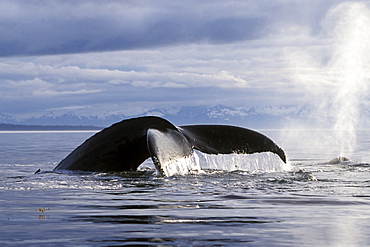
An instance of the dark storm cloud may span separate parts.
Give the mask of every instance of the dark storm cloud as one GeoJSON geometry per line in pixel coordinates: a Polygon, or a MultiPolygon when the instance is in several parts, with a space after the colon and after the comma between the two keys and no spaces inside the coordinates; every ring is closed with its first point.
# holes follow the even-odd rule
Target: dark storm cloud
{"type": "Polygon", "coordinates": [[[208,1],[73,1],[3,1],[0,5],[1,9],[0,28],[2,34],[0,38],[0,56],[23,55],[35,55],[117,50],[154,47],[172,44],[201,42],[220,43],[252,39],[258,38],[266,25],[266,17],[257,12],[249,13],[256,7],[250,3],[246,4],[242,2],[238,5],[233,4],[233,0],[228,3],[208,1]]]}

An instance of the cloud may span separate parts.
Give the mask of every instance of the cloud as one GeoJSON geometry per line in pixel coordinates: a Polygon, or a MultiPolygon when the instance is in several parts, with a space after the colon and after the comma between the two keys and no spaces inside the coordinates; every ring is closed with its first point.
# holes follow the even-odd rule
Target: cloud
{"type": "MultiPolygon", "coordinates": [[[[266,1],[198,1],[194,0],[184,1],[103,1],[43,1],[31,1],[3,0],[0,5],[0,112],[9,114],[42,113],[50,109],[79,111],[84,114],[103,114],[134,111],[159,107],[193,105],[210,105],[223,104],[233,106],[246,106],[285,104],[294,104],[302,102],[307,91],[303,81],[314,81],[316,68],[324,67],[333,54],[332,37],[326,32],[324,19],[330,9],[341,1],[296,1],[290,0],[266,1]]],[[[323,78],[317,78],[321,84],[323,78]]]]}
{"type": "Polygon", "coordinates": [[[151,48],[182,44],[207,43],[220,44],[259,39],[265,35],[281,31],[288,28],[291,23],[317,30],[318,22],[322,16],[334,1],[299,1],[257,1],[198,1],[194,0],[184,1],[171,1],[167,0],[153,1],[82,1],[31,1],[5,0],[0,3],[0,30],[2,34],[0,38],[0,56],[60,54],[151,48]]]}
{"type": "MultiPolygon", "coordinates": [[[[252,39],[258,37],[264,21],[258,16],[247,16],[241,13],[231,14],[220,14],[219,8],[226,5],[220,2],[216,4],[209,2],[202,3],[198,1],[181,2],[165,1],[107,1],[103,3],[99,1],[39,1],[35,2],[13,1],[3,1],[0,5],[2,17],[0,21],[0,30],[2,34],[0,41],[0,56],[74,53],[155,47],[164,45],[207,41],[219,43],[239,40],[252,39]]],[[[236,11],[234,6],[226,6],[229,11],[236,11]]]]}
{"type": "MultiPolygon", "coordinates": [[[[209,105],[220,104],[240,106],[247,106],[253,104],[270,104],[273,98],[271,94],[277,97],[284,88],[275,83],[286,81],[287,75],[280,72],[286,61],[280,59],[281,53],[276,58],[270,57],[274,47],[259,47],[252,43],[237,43],[229,45],[211,45],[203,44],[188,46],[178,46],[145,50],[135,50],[115,52],[26,57],[0,58],[0,112],[4,113],[17,112],[44,112],[48,109],[59,109],[59,111],[74,109],[86,114],[93,113],[105,114],[109,112],[133,112],[127,108],[136,109],[188,105],[209,105]],[[14,110],[9,105],[17,106],[14,110]],[[87,108],[77,108],[83,105],[87,108]]],[[[286,82],[286,89],[293,85],[286,82]]]]}
{"type": "Polygon", "coordinates": [[[102,92],[104,90],[92,90],[80,89],[82,90],[72,91],[63,91],[45,90],[38,90],[33,93],[35,95],[50,96],[67,95],[74,95],[89,94],[93,94],[102,92]]]}

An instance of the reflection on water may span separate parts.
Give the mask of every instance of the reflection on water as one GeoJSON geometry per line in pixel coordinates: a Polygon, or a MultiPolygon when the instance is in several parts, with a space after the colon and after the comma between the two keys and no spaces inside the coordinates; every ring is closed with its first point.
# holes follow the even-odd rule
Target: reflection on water
{"type": "MultiPolygon", "coordinates": [[[[202,173],[166,178],[156,177],[152,169],[138,172],[110,173],[59,173],[51,172],[57,162],[88,137],[89,133],[52,133],[24,134],[0,134],[0,164],[2,171],[0,175],[0,223],[2,227],[0,234],[0,245],[5,246],[87,246],[112,246],[129,245],[160,246],[167,245],[190,246],[226,246],[295,246],[299,245],[318,246],[365,246],[370,242],[370,238],[367,233],[370,229],[370,181],[369,177],[370,165],[365,161],[370,159],[361,151],[356,154],[362,155],[361,162],[353,161],[338,162],[334,164],[310,153],[302,157],[294,145],[284,147],[292,161],[292,170],[279,172],[219,171],[212,170],[202,173]],[[35,171],[40,168],[42,172],[34,175],[35,171]],[[63,144],[58,144],[57,140],[64,140],[63,144]],[[21,150],[22,156],[16,150],[21,150]]],[[[363,142],[358,146],[363,150],[369,150],[370,146],[364,131],[363,142]]],[[[273,137],[279,143],[279,132],[268,132],[273,137]]]]}

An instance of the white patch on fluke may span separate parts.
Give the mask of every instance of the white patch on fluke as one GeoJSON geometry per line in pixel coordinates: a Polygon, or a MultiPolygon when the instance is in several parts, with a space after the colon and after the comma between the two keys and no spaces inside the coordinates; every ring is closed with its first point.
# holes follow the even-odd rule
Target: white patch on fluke
{"type": "Polygon", "coordinates": [[[156,129],[148,129],[148,144],[152,153],[153,157],[153,161],[156,166],[158,172],[167,177],[175,175],[183,175],[191,172],[192,171],[197,171],[201,170],[198,159],[192,154],[193,152],[191,147],[183,135],[178,132],[174,130],[168,129],[164,132],[156,129]]]}

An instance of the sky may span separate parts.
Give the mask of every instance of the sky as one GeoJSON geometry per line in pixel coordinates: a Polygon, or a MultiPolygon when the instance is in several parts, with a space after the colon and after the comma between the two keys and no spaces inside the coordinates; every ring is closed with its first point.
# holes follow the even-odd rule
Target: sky
{"type": "MultiPolygon", "coordinates": [[[[213,0],[188,0],[184,1],[162,0],[103,1],[55,0],[35,1],[1,0],[0,8],[0,113],[20,117],[38,116],[52,112],[58,114],[70,113],[102,116],[112,114],[134,115],[155,108],[171,108],[202,105],[214,106],[219,104],[234,107],[253,107],[260,106],[302,104],[318,100],[318,96],[323,97],[336,95],[342,87],[334,82],[336,77],[328,78],[329,68],[342,69],[335,61],[342,58],[337,56],[349,47],[348,34],[355,23],[359,23],[359,32],[350,35],[356,40],[366,40],[364,46],[360,48],[355,47],[362,66],[367,66],[369,61],[361,56],[369,50],[369,19],[369,5],[362,1],[314,0],[258,0],[231,0],[227,1],[213,0]],[[340,35],[337,30],[348,30],[340,35]]],[[[352,92],[366,100],[362,92],[352,92]]],[[[365,74],[362,80],[369,81],[369,75],[365,74]]]]}

